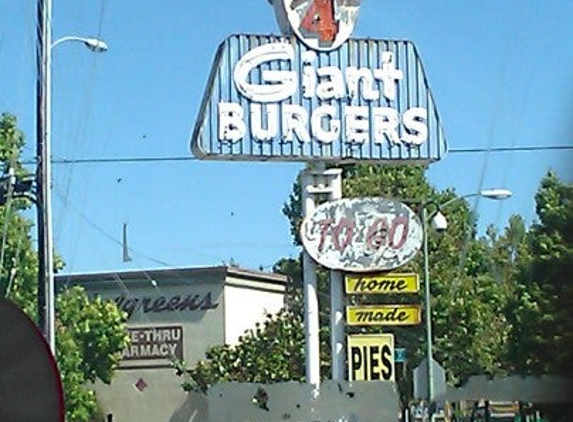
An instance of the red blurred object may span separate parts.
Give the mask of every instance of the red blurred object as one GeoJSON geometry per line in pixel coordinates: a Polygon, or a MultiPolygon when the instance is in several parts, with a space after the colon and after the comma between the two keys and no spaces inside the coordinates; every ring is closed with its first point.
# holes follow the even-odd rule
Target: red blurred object
{"type": "Polygon", "coordinates": [[[0,422],[64,422],[65,416],[62,384],[55,360],[44,337],[32,320],[17,306],[9,300],[0,297],[0,422]]]}

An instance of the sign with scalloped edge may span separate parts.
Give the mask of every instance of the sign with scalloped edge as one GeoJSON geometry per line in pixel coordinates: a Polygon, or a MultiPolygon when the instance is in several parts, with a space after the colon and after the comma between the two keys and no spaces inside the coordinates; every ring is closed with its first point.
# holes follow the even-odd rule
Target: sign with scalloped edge
{"type": "Polygon", "coordinates": [[[301,238],[305,249],[314,260],[327,268],[350,272],[369,272],[395,269],[405,264],[414,257],[422,245],[423,235],[422,225],[418,217],[409,207],[397,200],[378,198],[348,198],[322,204],[310,215],[305,218],[300,229],[301,238]]]}

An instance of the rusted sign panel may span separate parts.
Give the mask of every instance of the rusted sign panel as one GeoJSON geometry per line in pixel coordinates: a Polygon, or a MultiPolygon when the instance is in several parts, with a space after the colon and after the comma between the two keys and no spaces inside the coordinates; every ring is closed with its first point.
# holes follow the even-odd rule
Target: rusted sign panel
{"type": "Polygon", "coordinates": [[[361,0],[271,0],[276,13],[278,23],[284,35],[294,34],[309,47],[318,50],[332,50],[337,48],[350,37],[355,26],[361,0]]]}
{"type": "Polygon", "coordinates": [[[347,275],[345,278],[345,289],[347,294],[411,294],[419,292],[420,286],[418,274],[412,273],[381,273],[379,274],[357,275],[347,275]]]}
{"type": "Polygon", "coordinates": [[[394,382],[378,382],[358,381],[350,383],[346,382],[324,381],[317,392],[312,385],[293,382],[272,384],[228,383],[217,384],[208,389],[209,421],[224,422],[289,422],[312,421],[318,422],[337,421],[382,422],[395,422],[399,411],[399,396],[394,382]]]}
{"type": "Polygon", "coordinates": [[[406,263],[413,258],[421,246],[423,235],[422,226],[417,216],[406,206],[398,201],[379,198],[355,198],[329,202],[318,207],[315,212],[304,220],[301,229],[301,239],[306,250],[312,258],[325,267],[350,272],[369,272],[394,269],[406,263]]]}
{"type": "Polygon", "coordinates": [[[421,310],[420,305],[372,305],[348,306],[346,311],[347,315],[347,321],[348,325],[357,326],[362,326],[366,325],[373,326],[395,326],[416,325],[421,322],[421,310]]]}

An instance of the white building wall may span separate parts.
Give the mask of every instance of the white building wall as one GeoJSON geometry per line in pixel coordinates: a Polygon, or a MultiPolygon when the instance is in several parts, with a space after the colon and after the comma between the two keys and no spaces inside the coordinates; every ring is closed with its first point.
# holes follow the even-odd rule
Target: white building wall
{"type": "MultiPolygon", "coordinates": [[[[147,306],[140,306],[130,316],[127,322],[128,329],[156,331],[166,327],[178,327],[182,332],[182,357],[190,367],[204,357],[204,350],[213,345],[223,344],[224,338],[224,323],[223,288],[222,279],[212,278],[208,282],[190,283],[183,282],[179,283],[157,281],[157,286],[152,286],[147,283],[132,283],[126,285],[127,289],[101,289],[98,293],[102,298],[116,300],[123,297],[122,305],[125,310],[127,300],[147,300],[147,306]],[[190,309],[188,305],[182,309],[168,309],[167,304],[175,298],[174,304],[180,303],[190,297],[198,297],[197,304],[209,297],[209,309],[190,309]]],[[[202,395],[188,394],[183,391],[181,386],[183,378],[177,377],[169,359],[140,359],[122,360],[110,386],[97,382],[95,390],[100,404],[105,415],[112,415],[112,422],[203,422],[207,420],[206,402],[202,395]]],[[[132,338],[132,347],[141,352],[146,345],[158,343],[151,341],[137,341],[132,338]]],[[[167,341],[163,343],[176,343],[167,341]]]]}
{"type": "Polygon", "coordinates": [[[225,312],[225,344],[236,344],[240,336],[244,335],[246,330],[255,328],[255,323],[265,321],[265,315],[269,313],[274,314],[281,310],[284,305],[284,289],[264,290],[259,290],[245,286],[227,285],[224,292],[225,312]]]}

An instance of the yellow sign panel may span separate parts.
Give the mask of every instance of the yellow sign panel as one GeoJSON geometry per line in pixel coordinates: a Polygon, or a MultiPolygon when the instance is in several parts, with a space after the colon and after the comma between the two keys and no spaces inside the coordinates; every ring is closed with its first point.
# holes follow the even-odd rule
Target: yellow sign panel
{"type": "Polygon", "coordinates": [[[353,326],[361,326],[365,325],[376,326],[386,326],[391,325],[395,326],[416,325],[421,322],[421,310],[420,305],[413,304],[403,305],[373,305],[347,306],[346,310],[347,324],[353,326]]]}
{"type": "Polygon", "coordinates": [[[372,335],[351,335],[347,336],[347,344],[348,366],[349,381],[394,381],[395,377],[394,352],[394,336],[391,334],[374,334],[372,335]]]}
{"type": "Polygon", "coordinates": [[[419,292],[420,288],[419,278],[417,274],[413,273],[382,273],[370,275],[348,275],[345,279],[346,294],[390,294],[397,293],[410,294],[419,292]]]}

